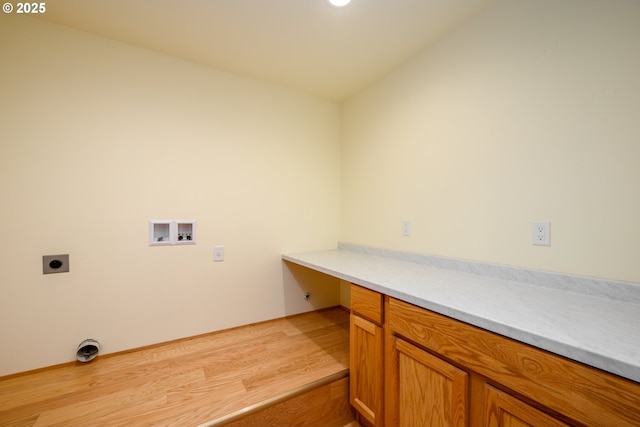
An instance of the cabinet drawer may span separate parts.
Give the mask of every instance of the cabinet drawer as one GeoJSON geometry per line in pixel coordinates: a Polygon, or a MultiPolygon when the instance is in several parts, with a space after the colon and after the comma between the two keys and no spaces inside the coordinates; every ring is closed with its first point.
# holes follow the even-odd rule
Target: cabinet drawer
{"type": "Polygon", "coordinates": [[[351,284],[351,310],[356,313],[380,325],[383,323],[383,296],[382,294],[354,284],[351,284]]]}

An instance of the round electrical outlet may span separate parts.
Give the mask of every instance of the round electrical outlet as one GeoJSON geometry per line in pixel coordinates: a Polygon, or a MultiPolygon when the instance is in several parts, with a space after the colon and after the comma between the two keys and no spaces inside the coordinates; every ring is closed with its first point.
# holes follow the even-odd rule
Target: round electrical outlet
{"type": "Polygon", "coordinates": [[[62,261],[58,260],[53,260],[49,263],[49,267],[53,269],[57,269],[62,267],[63,264],[62,261]]]}

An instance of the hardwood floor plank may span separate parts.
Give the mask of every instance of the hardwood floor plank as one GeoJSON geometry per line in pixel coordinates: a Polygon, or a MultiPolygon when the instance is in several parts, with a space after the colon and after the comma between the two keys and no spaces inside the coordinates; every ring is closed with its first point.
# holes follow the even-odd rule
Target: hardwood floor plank
{"type": "Polygon", "coordinates": [[[180,426],[193,426],[205,420],[215,417],[219,407],[226,401],[239,401],[247,393],[241,382],[236,381],[215,386],[211,386],[207,389],[201,388],[198,392],[183,394],[178,398],[172,398],[155,407],[135,408],[129,408],[120,412],[116,417],[105,416],[97,419],[94,425],[109,427],[142,426],[167,426],[171,425],[180,426]]]}
{"type": "Polygon", "coordinates": [[[42,412],[35,426],[92,426],[99,419],[122,418],[122,414],[130,413],[132,410],[139,411],[149,407],[157,408],[167,404],[166,389],[204,379],[204,373],[193,370],[181,375],[170,375],[168,367],[152,376],[144,378],[139,377],[129,382],[124,387],[117,383],[113,383],[106,386],[95,388],[91,396],[79,401],[70,402],[63,406],[42,412]]]}
{"type": "Polygon", "coordinates": [[[33,427],[35,424],[39,416],[37,414],[36,416],[32,416],[22,419],[4,422],[1,425],[4,427],[33,427]]]}
{"type": "Polygon", "coordinates": [[[195,426],[245,407],[265,402],[271,397],[348,368],[349,328],[348,311],[334,308],[227,330],[111,356],[99,357],[92,363],[61,366],[0,380],[0,427],[108,426],[195,426]]]}
{"type": "Polygon", "coordinates": [[[35,376],[21,377],[15,377],[5,381],[0,381],[0,413],[13,407],[19,406],[24,403],[27,404],[34,401],[46,400],[52,396],[71,393],[85,389],[89,386],[90,378],[71,368],[65,367],[55,371],[44,371],[35,376]]]}

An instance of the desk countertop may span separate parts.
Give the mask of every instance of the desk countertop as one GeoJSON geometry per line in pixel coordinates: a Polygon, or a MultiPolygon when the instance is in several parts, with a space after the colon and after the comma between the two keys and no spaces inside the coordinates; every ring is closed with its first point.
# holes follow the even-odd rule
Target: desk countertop
{"type": "Polygon", "coordinates": [[[433,311],[629,379],[640,383],[640,284],[611,281],[446,258],[373,248],[341,243],[336,250],[330,250],[282,255],[283,260],[304,266],[368,288],[433,311]]]}

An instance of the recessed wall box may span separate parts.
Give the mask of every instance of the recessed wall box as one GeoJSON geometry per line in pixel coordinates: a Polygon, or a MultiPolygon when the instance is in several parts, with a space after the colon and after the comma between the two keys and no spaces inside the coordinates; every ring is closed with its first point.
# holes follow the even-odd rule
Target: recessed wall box
{"type": "Polygon", "coordinates": [[[63,254],[61,255],[46,255],[42,257],[43,265],[43,274],[49,274],[56,273],[69,272],[69,254],[63,254]]]}
{"type": "Polygon", "coordinates": [[[149,245],[171,245],[171,227],[172,221],[168,220],[151,220],[149,223],[149,245]]]}
{"type": "Polygon", "coordinates": [[[149,246],[174,245],[192,245],[196,243],[196,222],[192,220],[151,220],[149,223],[149,246]]]}
{"type": "Polygon", "coordinates": [[[176,225],[177,229],[176,244],[196,244],[196,221],[188,221],[176,220],[176,225]]]}

